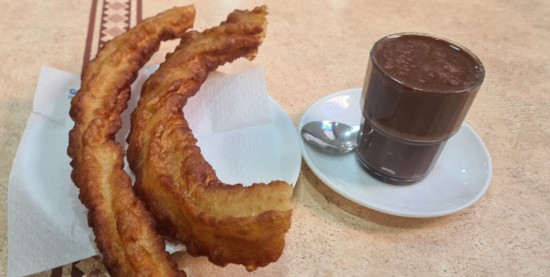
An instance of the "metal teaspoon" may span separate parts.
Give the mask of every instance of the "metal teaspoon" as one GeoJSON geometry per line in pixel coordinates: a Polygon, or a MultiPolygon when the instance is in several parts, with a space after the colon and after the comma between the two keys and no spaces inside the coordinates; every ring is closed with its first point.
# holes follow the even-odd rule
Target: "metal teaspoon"
{"type": "Polygon", "coordinates": [[[359,130],[359,126],[351,126],[338,122],[331,121],[325,120],[327,121],[316,121],[310,122],[304,125],[301,130],[301,135],[305,142],[319,150],[327,153],[336,154],[344,154],[354,150],[357,144],[356,140],[359,130]]]}

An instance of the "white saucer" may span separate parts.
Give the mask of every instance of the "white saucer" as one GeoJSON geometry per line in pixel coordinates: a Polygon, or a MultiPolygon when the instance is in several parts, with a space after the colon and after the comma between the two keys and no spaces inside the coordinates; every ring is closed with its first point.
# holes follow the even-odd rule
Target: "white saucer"
{"type": "MultiPolygon", "coordinates": [[[[492,174],[492,166],[489,153],[482,140],[469,125],[463,124],[460,129],[447,143],[445,148],[431,173],[420,182],[410,185],[393,185],[381,182],[373,178],[360,167],[354,153],[341,156],[334,156],[321,153],[300,140],[304,159],[316,176],[335,191],[350,200],[360,205],[382,212],[394,215],[408,217],[434,217],[446,215],[465,209],[480,199],[489,187],[492,174]]],[[[329,95],[317,101],[303,115],[300,123],[299,130],[306,123],[317,120],[332,120],[341,122],[351,125],[359,125],[361,120],[360,101],[361,89],[357,88],[342,91],[329,95]]]]}

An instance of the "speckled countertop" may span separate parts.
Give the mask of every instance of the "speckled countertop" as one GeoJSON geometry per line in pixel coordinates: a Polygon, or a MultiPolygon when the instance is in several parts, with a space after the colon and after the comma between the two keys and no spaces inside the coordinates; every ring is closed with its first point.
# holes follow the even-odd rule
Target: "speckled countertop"
{"type": "MultiPolygon", "coordinates": [[[[465,210],[452,215],[429,219],[413,219],[387,215],[355,204],[334,192],[320,181],[304,163],[295,191],[292,226],[287,235],[286,248],[279,261],[252,273],[246,272],[243,267],[232,265],[222,268],[211,265],[206,258],[192,258],[184,254],[179,255],[180,264],[190,276],[438,276],[546,276],[550,270],[550,73],[550,2],[542,0],[436,1],[369,1],[351,0],[293,1],[213,1],[196,1],[197,29],[216,25],[234,8],[249,8],[258,4],[266,4],[270,12],[267,37],[254,64],[264,66],[270,95],[286,110],[296,125],[304,111],[316,100],[335,91],[362,86],[370,48],[375,41],[386,34],[404,31],[416,31],[437,34],[461,43],[481,57],[487,72],[485,81],[466,119],[482,138],[490,151],[494,168],[491,185],[480,201],[465,210]]],[[[7,275],[7,201],[8,179],[14,157],[27,120],[31,112],[34,93],[41,66],[46,65],[78,74],[81,70],[92,1],[2,1],[0,33],[4,36],[0,48],[1,63],[0,88],[0,144],[2,148],[0,162],[0,276],[7,275]]],[[[193,1],[142,0],[142,14],[146,17],[173,6],[189,4],[193,1]]],[[[98,264],[93,258],[76,265],[85,271],[98,264]]],[[[160,63],[165,55],[157,54],[150,63],[160,63]]],[[[70,275],[70,269],[63,269],[63,275],[70,275]]],[[[167,44],[160,51],[169,51],[167,44]]],[[[39,275],[49,276],[51,271],[39,275]]]]}

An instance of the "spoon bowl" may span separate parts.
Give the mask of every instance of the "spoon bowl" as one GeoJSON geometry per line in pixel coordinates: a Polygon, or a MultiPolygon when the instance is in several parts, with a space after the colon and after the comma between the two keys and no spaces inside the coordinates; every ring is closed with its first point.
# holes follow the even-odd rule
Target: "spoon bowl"
{"type": "Polygon", "coordinates": [[[310,122],[304,125],[301,130],[301,135],[305,142],[317,149],[323,152],[334,154],[343,154],[351,152],[356,148],[357,142],[357,138],[359,131],[359,126],[350,126],[343,123],[325,120],[327,121],[316,121],[310,122]]]}

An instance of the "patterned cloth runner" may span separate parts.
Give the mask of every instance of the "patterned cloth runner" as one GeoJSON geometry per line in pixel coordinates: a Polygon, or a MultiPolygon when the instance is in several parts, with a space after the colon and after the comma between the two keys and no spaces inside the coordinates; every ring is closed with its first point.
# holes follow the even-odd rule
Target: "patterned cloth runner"
{"type": "Polygon", "coordinates": [[[92,0],[85,51],[83,59],[83,69],[90,60],[96,55],[98,50],[107,42],[118,35],[128,30],[131,26],[135,26],[137,22],[140,22],[142,18],[142,0],[92,0]]]}

